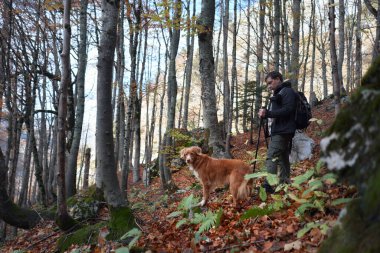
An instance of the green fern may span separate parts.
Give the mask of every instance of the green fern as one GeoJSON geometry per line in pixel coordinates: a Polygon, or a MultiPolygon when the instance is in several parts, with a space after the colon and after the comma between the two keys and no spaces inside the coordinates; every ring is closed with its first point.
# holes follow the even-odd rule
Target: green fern
{"type": "Polygon", "coordinates": [[[202,213],[203,214],[196,213],[194,217],[191,221],[191,223],[196,224],[201,224],[201,225],[198,230],[198,233],[203,233],[203,232],[208,230],[215,226],[216,227],[220,225],[221,219],[223,213],[222,209],[220,209],[216,212],[208,211],[204,214],[202,213]]]}

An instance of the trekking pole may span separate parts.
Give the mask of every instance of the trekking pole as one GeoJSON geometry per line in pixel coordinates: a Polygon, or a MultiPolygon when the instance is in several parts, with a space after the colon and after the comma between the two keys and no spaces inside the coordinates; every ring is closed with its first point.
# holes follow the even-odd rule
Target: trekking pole
{"type": "Polygon", "coordinates": [[[258,139],[256,145],[255,159],[254,162],[253,172],[255,171],[256,167],[257,158],[259,145],[260,139],[260,135],[263,122],[263,118],[260,118],[259,126],[258,139]]]}

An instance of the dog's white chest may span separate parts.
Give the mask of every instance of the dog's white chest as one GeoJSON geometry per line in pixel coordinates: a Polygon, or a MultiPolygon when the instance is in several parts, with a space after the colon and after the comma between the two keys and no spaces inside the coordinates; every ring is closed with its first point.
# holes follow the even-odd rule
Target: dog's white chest
{"type": "Polygon", "coordinates": [[[200,178],[198,172],[194,169],[192,165],[189,165],[190,172],[191,171],[192,171],[195,177],[199,180],[200,180],[200,178]]]}

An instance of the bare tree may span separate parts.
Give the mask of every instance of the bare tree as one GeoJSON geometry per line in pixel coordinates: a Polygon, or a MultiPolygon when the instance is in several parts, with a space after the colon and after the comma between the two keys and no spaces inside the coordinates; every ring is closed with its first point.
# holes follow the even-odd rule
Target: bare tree
{"type": "Polygon", "coordinates": [[[338,69],[338,64],[336,48],[335,35],[335,7],[334,0],[329,0],[329,19],[330,23],[329,28],[330,50],[331,64],[334,89],[334,93],[335,111],[336,115],[339,111],[340,107],[340,83],[338,69]]]}
{"type": "Polygon", "coordinates": [[[365,5],[366,3],[367,8],[374,17],[375,17],[376,21],[376,34],[374,40],[373,50],[372,55],[372,62],[375,60],[380,53],[380,0],[377,0],[377,9],[373,6],[371,1],[369,0],[364,0],[365,5]]]}
{"type": "Polygon", "coordinates": [[[116,0],[111,2],[104,0],[102,2],[103,15],[102,22],[102,31],[100,41],[97,82],[97,113],[96,122],[97,130],[96,137],[97,179],[96,184],[98,188],[103,190],[108,204],[115,208],[125,206],[125,200],[121,193],[116,173],[116,168],[114,156],[113,128],[112,113],[112,92],[113,66],[116,44],[117,32],[118,10],[120,1],[116,0]]]}
{"type": "MultiPolygon", "coordinates": [[[[185,82],[186,80],[185,87],[184,97],[183,116],[183,128],[187,130],[188,124],[188,115],[189,105],[190,89],[192,77],[193,62],[194,42],[194,33],[195,35],[192,22],[191,24],[190,9],[190,0],[188,0],[187,3],[187,21],[189,25],[187,29],[187,56],[185,72],[185,82]]],[[[192,17],[195,17],[196,9],[196,0],[193,0],[193,12],[192,17]]]]}
{"type": "Polygon", "coordinates": [[[84,113],[85,101],[85,77],[87,62],[87,14],[88,0],[81,0],[80,5],[80,35],[79,50],[77,82],[77,96],[75,124],[72,143],[71,145],[66,176],[66,189],[67,197],[73,196],[76,192],[76,183],[77,165],[77,161],[81,137],[84,113]]]}
{"type": "Polygon", "coordinates": [[[202,87],[202,96],[201,96],[203,108],[203,115],[204,125],[207,131],[209,131],[209,139],[208,143],[212,150],[212,155],[215,157],[222,157],[224,154],[224,146],[221,142],[222,138],[218,123],[216,107],[214,62],[213,51],[213,46],[212,42],[213,38],[213,31],[215,15],[215,0],[202,0],[202,4],[201,13],[198,20],[199,29],[198,33],[198,37],[200,60],[200,71],[202,87]]]}
{"type": "MultiPolygon", "coordinates": [[[[171,135],[171,130],[174,129],[175,123],[175,116],[176,102],[177,92],[178,86],[176,76],[176,63],[175,61],[177,56],[180,38],[180,33],[181,29],[180,26],[182,11],[182,4],[181,0],[176,0],[174,3],[174,11],[172,19],[173,21],[173,27],[169,27],[170,44],[169,63],[168,77],[167,98],[167,104],[168,108],[167,115],[167,124],[165,133],[163,138],[163,147],[166,148],[172,146],[173,142],[171,135]]],[[[164,173],[161,179],[164,186],[165,187],[169,186],[171,179],[171,173],[167,163],[169,162],[169,155],[167,151],[162,154],[161,153],[160,166],[164,173]]]]}
{"type": "Polygon", "coordinates": [[[247,11],[247,39],[246,54],[245,73],[244,86],[243,113],[243,132],[247,132],[248,130],[247,126],[248,112],[248,100],[247,102],[248,97],[247,92],[248,94],[248,88],[247,90],[248,84],[248,77],[249,71],[250,57],[251,37],[251,21],[250,17],[251,13],[251,2],[252,1],[248,0],[247,11]]]}
{"type": "Polygon", "coordinates": [[[362,75],[362,47],[361,26],[361,22],[362,8],[362,4],[361,0],[357,0],[357,19],[355,37],[356,44],[355,51],[355,86],[358,87],[360,86],[360,83],[362,75]]]}
{"type": "Polygon", "coordinates": [[[231,99],[231,93],[229,80],[228,59],[228,53],[227,49],[228,45],[229,19],[229,0],[224,0],[224,4],[223,29],[223,103],[223,131],[224,137],[226,141],[226,156],[230,158],[229,141],[231,128],[230,130],[231,114],[231,106],[232,108],[231,99]]]}
{"type": "Polygon", "coordinates": [[[300,32],[301,10],[301,0],[293,0],[292,12],[293,20],[292,42],[291,59],[291,66],[289,75],[294,89],[298,90],[299,67],[299,48],[300,32]]]}
{"type": "Polygon", "coordinates": [[[274,67],[276,71],[279,71],[280,61],[280,32],[281,12],[281,7],[280,0],[274,0],[274,67]]]}
{"type": "Polygon", "coordinates": [[[66,201],[65,180],[66,156],[66,128],[67,104],[67,93],[68,87],[71,83],[70,49],[71,33],[70,16],[71,4],[71,0],[64,0],[64,35],[63,46],[61,55],[62,63],[62,70],[60,94],[59,100],[58,117],[57,151],[58,156],[57,165],[58,168],[57,181],[58,188],[57,193],[57,199],[58,225],[64,230],[68,230],[73,226],[74,222],[68,214],[66,201]]]}
{"type": "Polygon", "coordinates": [[[339,85],[340,89],[344,89],[343,82],[343,78],[342,73],[343,65],[345,50],[345,0],[339,0],[339,25],[338,34],[339,38],[338,57],[338,71],[340,84],[339,85]]]}

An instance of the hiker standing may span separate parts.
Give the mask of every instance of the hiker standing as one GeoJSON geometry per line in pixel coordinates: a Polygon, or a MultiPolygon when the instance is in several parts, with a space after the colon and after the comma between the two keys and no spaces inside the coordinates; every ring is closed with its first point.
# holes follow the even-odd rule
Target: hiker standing
{"type": "MultiPolygon", "coordinates": [[[[265,81],[272,93],[268,109],[260,109],[257,115],[261,118],[268,118],[270,122],[270,140],[267,153],[266,164],[267,171],[273,174],[277,174],[277,167],[280,166],[280,183],[290,183],[290,169],[289,156],[291,149],[291,142],[296,130],[295,116],[296,106],[296,95],[294,91],[291,87],[290,81],[283,82],[282,74],[276,71],[272,71],[267,74],[265,81]]],[[[273,193],[274,191],[272,187],[271,187],[266,180],[262,185],[268,193],[273,193]]]]}

